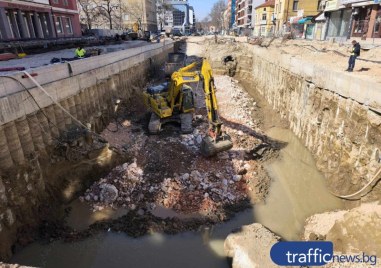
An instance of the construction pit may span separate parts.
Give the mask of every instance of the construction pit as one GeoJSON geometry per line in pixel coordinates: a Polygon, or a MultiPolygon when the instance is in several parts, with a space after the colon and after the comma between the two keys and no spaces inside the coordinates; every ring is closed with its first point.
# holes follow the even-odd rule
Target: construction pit
{"type": "MultiPolygon", "coordinates": [[[[24,102],[39,102],[38,96],[44,101],[35,112],[7,123],[1,129],[8,144],[11,163],[1,176],[0,197],[2,201],[1,260],[22,265],[41,267],[229,267],[276,267],[268,257],[269,248],[278,240],[329,240],[335,242],[335,252],[381,254],[380,237],[376,236],[374,244],[368,245],[367,235],[376,234],[381,226],[381,209],[377,202],[381,191],[376,183],[352,198],[341,199],[336,196],[355,193],[369,183],[379,167],[375,148],[380,145],[378,115],[374,114],[364,113],[362,104],[355,99],[326,96],[324,91],[314,77],[295,74],[280,63],[264,59],[265,63],[256,61],[264,48],[223,39],[216,43],[214,39],[191,38],[181,43],[145,49],[127,59],[134,62],[123,73],[120,60],[118,68],[106,65],[107,71],[95,68],[76,73],[62,80],[65,86],[73,83],[64,80],[89,73],[97,77],[94,86],[87,80],[81,90],[63,96],[60,103],[73,117],[68,116],[46,98],[35,93],[40,89],[31,84],[29,90],[34,99],[24,97],[24,102]],[[205,159],[200,152],[200,144],[209,129],[202,87],[193,84],[196,99],[196,110],[192,120],[193,134],[182,134],[177,124],[166,124],[158,135],[148,135],[149,115],[141,97],[143,88],[162,81],[162,67],[168,52],[174,49],[187,53],[189,62],[205,57],[212,63],[223,130],[232,137],[233,149],[205,159]],[[356,120],[359,133],[365,127],[370,138],[356,135],[345,128],[347,120],[356,120]],[[15,129],[23,152],[29,152],[23,161],[12,145],[11,129],[15,129]],[[253,249],[240,240],[239,234],[250,237],[250,244],[260,245],[253,249]],[[29,126],[33,150],[25,141],[28,134],[22,124],[29,126]],[[267,69],[269,75],[255,76],[259,69],[267,69]],[[91,132],[84,131],[79,122],[90,127],[91,132]],[[347,150],[348,142],[352,143],[353,151],[347,150]],[[281,105],[296,105],[286,109],[281,105]],[[314,124],[322,128],[313,128],[308,124],[314,124]],[[242,258],[242,254],[249,255],[248,259],[242,258]]],[[[57,82],[41,83],[48,90],[57,82]]]]}

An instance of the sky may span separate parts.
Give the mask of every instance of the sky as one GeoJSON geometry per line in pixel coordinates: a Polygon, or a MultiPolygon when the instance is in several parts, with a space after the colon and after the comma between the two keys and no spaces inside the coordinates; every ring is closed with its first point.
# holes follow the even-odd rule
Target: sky
{"type": "Polygon", "coordinates": [[[204,18],[209,14],[214,3],[218,1],[216,0],[188,0],[189,4],[194,7],[197,21],[200,21],[204,18]]]}

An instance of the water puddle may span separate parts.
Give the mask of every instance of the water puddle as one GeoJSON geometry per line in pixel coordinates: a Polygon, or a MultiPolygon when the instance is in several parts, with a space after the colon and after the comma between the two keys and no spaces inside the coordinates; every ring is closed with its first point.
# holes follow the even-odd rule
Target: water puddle
{"type": "Polygon", "coordinates": [[[116,219],[128,213],[128,209],[121,208],[117,209],[107,208],[107,207],[100,211],[93,212],[88,204],[76,200],[70,204],[71,210],[69,215],[67,219],[67,224],[74,229],[81,231],[86,229],[92,224],[99,221],[105,220],[116,219]]]}
{"type": "Polygon", "coordinates": [[[266,166],[268,173],[273,180],[265,204],[255,206],[253,213],[256,221],[261,223],[275,233],[280,235],[287,240],[299,240],[304,225],[305,219],[313,214],[338,209],[343,207],[341,200],[335,197],[328,192],[323,175],[316,168],[315,162],[311,154],[303,145],[297,137],[289,129],[272,128],[266,134],[270,137],[280,141],[286,142],[287,146],[280,152],[280,159],[266,166]]]}
{"type": "MultiPolygon", "coordinates": [[[[287,146],[280,153],[280,159],[273,162],[266,167],[273,180],[268,197],[265,204],[257,205],[253,208],[240,213],[229,222],[217,225],[211,228],[204,228],[197,232],[188,232],[173,236],[158,234],[153,234],[137,239],[131,238],[122,233],[107,232],[80,242],[72,243],[55,242],[48,245],[37,243],[31,245],[14,255],[11,262],[27,265],[43,267],[79,267],[83,268],[90,267],[212,267],[224,268],[230,267],[223,250],[223,244],[227,235],[235,229],[254,222],[261,223],[274,232],[288,240],[298,240],[302,231],[304,222],[307,217],[313,214],[342,207],[341,202],[329,194],[325,186],[323,177],[316,169],[314,161],[311,155],[290,130],[275,128],[269,131],[268,135],[276,139],[287,142],[287,146]]],[[[76,223],[77,228],[81,228],[98,218],[107,217],[117,217],[127,212],[123,211],[103,211],[99,214],[95,214],[86,209],[85,204],[80,203],[75,205],[69,222],[73,227],[76,223]]],[[[176,212],[159,207],[152,212],[159,217],[172,216],[180,216],[176,212]]]]}

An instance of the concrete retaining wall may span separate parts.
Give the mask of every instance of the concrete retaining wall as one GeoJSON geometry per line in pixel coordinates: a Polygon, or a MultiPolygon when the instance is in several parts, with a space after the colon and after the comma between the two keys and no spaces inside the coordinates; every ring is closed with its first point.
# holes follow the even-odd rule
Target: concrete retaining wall
{"type": "MultiPolygon", "coordinates": [[[[101,173],[112,167],[115,156],[103,141],[84,141],[83,137],[71,138],[72,144],[67,143],[69,135],[80,135],[81,131],[71,117],[66,114],[48,97],[29,80],[21,78],[22,74],[18,73],[9,78],[0,77],[0,232],[0,261],[11,257],[11,248],[14,243],[25,244],[32,239],[28,228],[36,226],[48,215],[53,218],[56,205],[70,199],[82,185],[82,180],[91,177],[99,177],[101,173]],[[22,85],[14,80],[21,81],[22,85]]],[[[89,125],[93,131],[102,131],[113,116],[116,100],[128,101],[133,95],[139,93],[148,81],[148,77],[164,63],[169,52],[173,52],[174,43],[168,42],[121,51],[68,63],[33,69],[33,73],[39,74],[35,78],[57,102],[84,124],[89,125]]]]}
{"type": "MultiPolygon", "coordinates": [[[[173,49],[173,43],[164,44],[160,43],[142,47],[126,50],[68,63],[33,69],[33,73],[38,75],[35,78],[53,98],[82,122],[91,124],[94,131],[98,128],[96,119],[107,112],[108,117],[113,107],[112,102],[119,98],[127,98],[133,90],[131,81],[131,77],[135,77],[136,71],[140,72],[144,70],[133,68],[140,64],[146,63],[146,71],[157,64],[157,56],[166,54],[165,52],[173,49]]],[[[9,168],[16,164],[23,164],[27,155],[38,149],[44,150],[44,145],[51,145],[53,139],[59,137],[69,126],[73,124],[73,120],[54,105],[52,100],[28,78],[22,78],[22,72],[12,76],[13,79],[0,76],[0,138],[2,136],[0,154],[0,167],[9,168]],[[24,137],[13,140],[17,132],[24,137]],[[41,108],[45,113],[38,115],[41,108]],[[43,125],[46,129],[37,130],[43,125]],[[51,117],[45,117],[46,113],[51,117]]]]}

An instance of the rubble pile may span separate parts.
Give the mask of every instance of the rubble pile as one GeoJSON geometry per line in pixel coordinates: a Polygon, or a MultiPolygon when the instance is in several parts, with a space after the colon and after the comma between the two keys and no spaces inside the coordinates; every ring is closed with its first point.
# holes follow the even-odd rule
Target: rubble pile
{"type": "Polygon", "coordinates": [[[89,204],[94,211],[100,211],[107,207],[116,208],[126,208],[140,216],[154,214],[156,210],[169,209],[177,215],[193,215],[210,219],[225,220],[231,212],[228,208],[241,207],[250,200],[255,203],[263,200],[267,193],[270,181],[259,161],[253,159],[253,151],[264,144],[257,122],[252,118],[257,109],[256,104],[252,99],[239,85],[237,81],[229,77],[221,76],[216,76],[215,80],[219,105],[220,118],[224,124],[223,128],[232,138],[234,146],[230,151],[220,153],[216,157],[208,158],[201,157],[200,148],[202,140],[208,131],[209,126],[202,91],[196,93],[196,112],[193,119],[194,131],[190,134],[181,134],[178,128],[163,125],[163,133],[151,136],[147,134],[145,108],[134,110],[122,124],[123,128],[116,132],[106,131],[101,134],[106,137],[111,146],[122,149],[132,157],[130,161],[113,169],[109,174],[96,182],[81,196],[80,200],[89,204]]]}
{"type": "Polygon", "coordinates": [[[135,159],[133,163],[126,163],[117,167],[107,176],[101,179],[90,187],[80,199],[90,203],[94,211],[103,210],[107,205],[115,208],[142,209],[143,211],[153,211],[158,205],[163,207],[168,208],[180,213],[200,213],[205,216],[212,215],[224,206],[247,200],[247,190],[252,190],[248,185],[249,180],[246,177],[251,167],[247,162],[241,161],[237,164],[238,173],[234,172],[235,169],[230,167],[223,168],[220,172],[208,172],[204,173],[194,169],[191,173],[176,174],[172,177],[166,178],[160,183],[151,183],[147,175],[145,176],[143,170],[138,167],[135,159]]]}

